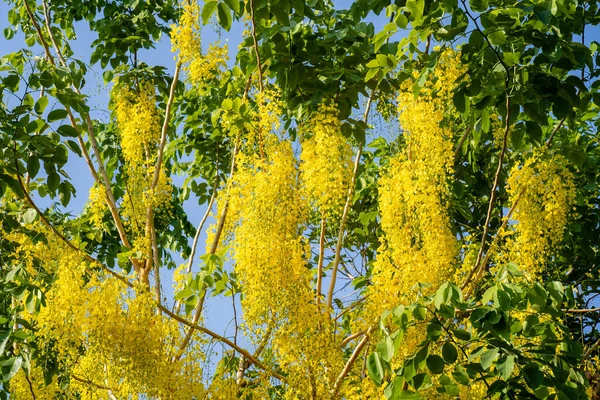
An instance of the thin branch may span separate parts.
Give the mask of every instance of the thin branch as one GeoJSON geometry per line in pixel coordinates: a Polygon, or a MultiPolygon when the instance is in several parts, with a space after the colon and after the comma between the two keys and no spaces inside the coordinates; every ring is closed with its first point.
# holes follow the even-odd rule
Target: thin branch
{"type": "MultiPolygon", "coordinates": [[[[228,211],[229,202],[228,195],[223,211],[218,222],[217,228],[213,242],[208,254],[215,254],[219,244],[228,211]]],[[[203,292],[196,305],[192,323],[197,323],[202,313],[207,292],[206,285],[203,285],[203,292]]],[[[192,336],[193,330],[189,329],[180,347],[179,353],[175,359],[178,360],[182,355],[190,341],[192,336]]],[[[235,170],[235,160],[238,149],[237,144],[234,148],[230,173],[230,178],[232,177],[235,170]]]]}
{"type": "Polygon", "coordinates": [[[495,201],[497,194],[497,190],[503,165],[504,157],[506,152],[508,135],[510,128],[510,119],[511,115],[510,104],[510,98],[507,93],[506,98],[506,108],[507,112],[506,116],[502,147],[500,154],[492,188],[491,190],[489,204],[480,247],[478,252],[477,259],[473,268],[470,270],[461,287],[462,290],[469,284],[473,276],[479,269],[485,249],[486,240],[489,232],[491,219],[495,201]]]}
{"type": "MultiPolygon", "coordinates": [[[[250,0],[251,24],[251,33],[253,40],[257,63],[258,76],[260,93],[263,93],[264,89],[263,82],[263,75],[262,66],[258,44],[258,41],[256,33],[255,8],[254,4],[254,0],[250,0]]],[[[265,158],[263,145],[263,141],[262,128],[259,128],[259,150],[261,158],[265,158]]],[[[261,98],[261,101],[264,101],[264,98],[261,98]]]]}
{"type": "Polygon", "coordinates": [[[181,67],[181,62],[178,61],[176,66],[171,85],[168,100],[166,106],[164,119],[161,132],[161,137],[158,149],[157,159],[155,165],[154,174],[151,186],[151,189],[155,189],[158,183],[160,174],[160,167],[161,167],[164,154],[164,150],[166,143],[168,128],[171,116],[171,111],[175,96],[175,91],[177,84],[181,67]]]}
{"type": "Polygon", "coordinates": [[[587,349],[583,356],[584,361],[585,360],[590,357],[590,356],[595,349],[600,345],[600,339],[587,349]]]}
{"type": "Polygon", "coordinates": [[[567,117],[565,116],[560,120],[558,124],[551,133],[545,144],[547,148],[549,148],[553,139],[555,135],[562,126],[564,123],[567,117]]]}
{"type": "MultiPolygon", "coordinates": [[[[91,146],[98,163],[100,174],[105,187],[107,203],[123,245],[131,249],[131,245],[128,240],[116,206],[116,203],[109,178],[104,167],[98,144],[95,137],[92,120],[89,114],[84,114],[91,146]]],[[[69,117],[72,127],[78,131],[78,141],[89,167],[96,182],[99,182],[99,179],[87,150],[81,139],[81,131],[69,107],[65,107],[69,117]]],[[[50,13],[44,0],[42,3],[44,9],[46,28],[56,53],[63,67],[68,68],[65,60],[51,30],[50,21],[50,13]]],[[[29,16],[35,26],[37,26],[36,30],[41,41],[45,42],[41,32],[32,12],[25,1],[29,16]]],[[[53,58],[47,45],[44,45],[46,54],[52,65],[56,67],[53,58]]],[[[72,85],[73,90],[79,95],[81,94],[80,90],[74,85],[72,85]]],[[[137,263],[132,260],[133,264],[137,269],[137,263]]]]}
{"type": "Polygon", "coordinates": [[[342,371],[335,381],[332,392],[332,398],[336,398],[339,391],[342,383],[345,378],[351,369],[356,360],[368,342],[371,334],[374,328],[374,324],[367,329],[367,330],[363,338],[359,343],[344,367],[342,371]]]}
{"type": "MultiPolygon", "coordinates": [[[[503,231],[506,227],[522,196],[526,192],[526,187],[523,187],[517,196],[502,223],[489,247],[489,249],[481,263],[482,267],[487,265],[488,260],[491,255],[491,251],[495,246],[500,236],[499,233],[503,231]]],[[[481,273],[485,270],[481,268],[479,273],[475,281],[478,282],[481,277],[481,273]]],[[[464,295],[464,298],[469,298],[471,291],[467,290],[464,295]]]]}
{"type": "MultiPolygon", "coordinates": [[[[194,237],[190,255],[188,262],[187,268],[186,270],[188,274],[191,272],[195,255],[196,250],[200,235],[202,231],[204,225],[212,209],[216,196],[216,185],[218,178],[218,173],[215,179],[215,185],[213,188],[213,192],[210,199],[207,209],[200,222],[197,229],[194,237]]],[[[175,305],[174,309],[176,313],[179,313],[179,310],[182,303],[179,299],[175,305]]]]}
{"type": "Polygon", "coordinates": [[[316,300],[317,308],[319,308],[322,287],[323,267],[324,260],[325,242],[326,224],[326,220],[324,216],[322,216],[320,230],[321,228],[319,243],[319,256],[317,268],[317,275],[316,296],[316,300]]]}
{"type": "Polygon", "coordinates": [[[477,21],[477,19],[473,17],[465,1],[466,0],[461,0],[462,3],[465,9],[465,12],[472,21],[475,26],[475,28],[482,36],[488,45],[490,49],[494,52],[499,62],[504,68],[506,72],[507,76],[506,83],[508,84],[510,77],[509,71],[508,67],[499,53],[492,44],[487,36],[483,32],[477,21]]]}
{"type": "Polygon", "coordinates": [[[458,159],[459,156],[464,143],[472,129],[472,125],[469,125],[460,139],[456,147],[454,156],[455,160],[458,159]]]}
{"type": "Polygon", "coordinates": [[[248,352],[248,351],[240,347],[227,338],[216,333],[202,326],[193,323],[172,312],[167,308],[160,304],[156,305],[167,315],[177,321],[195,330],[202,332],[227,345],[242,355],[253,364],[259,368],[267,372],[275,378],[283,382],[286,382],[286,378],[278,373],[274,371],[248,352]]]}
{"type": "MultiPolygon", "coordinates": [[[[275,323],[274,321],[271,321],[268,326],[266,331],[259,345],[256,349],[254,353],[254,357],[258,358],[266,346],[273,330],[275,323]]],[[[249,366],[249,364],[246,360],[243,355],[242,355],[238,364],[238,370],[236,374],[236,384],[239,388],[242,382],[244,377],[245,371],[249,366]]]]}
{"type": "Polygon", "coordinates": [[[366,297],[361,297],[363,298],[360,298],[353,303],[342,311],[336,316],[334,320],[338,320],[340,318],[345,314],[353,309],[359,305],[364,301],[366,300],[366,297]]]}
{"type": "Polygon", "coordinates": [[[115,390],[107,386],[99,384],[87,379],[83,378],[80,377],[74,374],[71,374],[71,378],[78,382],[90,385],[102,390],[113,391],[115,390]]]}
{"type": "Polygon", "coordinates": [[[578,309],[569,309],[563,310],[563,312],[568,313],[582,314],[587,313],[594,312],[598,312],[600,311],[600,307],[596,308],[578,309]]]}
{"type": "Polygon", "coordinates": [[[29,389],[33,400],[36,400],[36,397],[31,380],[28,373],[24,373],[25,377],[28,383],[29,389]]]}
{"type": "Polygon", "coordinates": [[[365,330],[361,330],[361,331],[355,333],[348,336],[344,339],[343,340],[340,346],[343,348],[344,347],[350,342],[355,339],[365,334],[366,332],[365,330]]]}
{"type": "MultiPolygon", "coordinates": [[[[346,222],[352,203],[356,181],[362,153],[363,144],[360,142],[357,150],[352,177],[349,188],[340,223],[337,244],[335,250],[335,255],[332,268],[332,273],[327,300],[327,305],[330,310],[332,308],[333,298],[337,276],[337,273],[341,257],[341,251],[344,241],[346,222]]],[[[376,90],[374,88],[366,104],[363,120],[364,124],[367,122],[369,113],[376,90]]]]}

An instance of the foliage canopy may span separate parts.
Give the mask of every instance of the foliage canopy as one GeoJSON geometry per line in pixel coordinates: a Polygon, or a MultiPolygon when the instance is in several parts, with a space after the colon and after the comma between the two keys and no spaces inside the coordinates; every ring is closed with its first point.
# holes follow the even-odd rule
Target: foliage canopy
{"type": "Polygon", "coordinates": [[[346,7],[321,0],[121,1],[9,0],[5,40],[24,40],[22,50],[0,55],[0,398],[69,398],[352,399],[485,398],[580,399],[600,396],[599,150],[597,134],[600,122],[598,1],[564,0],[357,0],[346,7]],[[71,178],[74,159],[84,160],[93,182],[84,208],[76,215],[67,212],[79,184],[71,178]],[[172,74],[164,67],[138,61],[168,35],[175,55],[172,74]],[[232,325],[218,333],[203,317],[216,298],[230,301],[232,325]],[[111,96],[106,114],[95,114],[90,71],[98,71],[111,96]],[[208,28],[226,35],[243,30],[240,45],[233,53],[224,43],[202,43],[208,28]],[[84,31],[95,37],[88,61],[77,58],[69,44],[84,31]]]}

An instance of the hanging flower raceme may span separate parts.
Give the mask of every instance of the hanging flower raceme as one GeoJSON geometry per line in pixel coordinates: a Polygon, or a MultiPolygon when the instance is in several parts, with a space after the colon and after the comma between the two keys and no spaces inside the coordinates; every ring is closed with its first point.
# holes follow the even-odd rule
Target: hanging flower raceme
{"type": "Polygon", "coordinates": [[[384,174],[379,180],[379,207],[381,215],[381,225],[385,235],[373,271],[373,284],[370,293],[371,302],[378,312],[398,304],[410,296],[416,283],[428,283],[436,287],[450,277],[456,267],[458,244],[451,230],[447,203],[450,193],[448,180],[453,171],[453,158],[452,131],[443,125],[447,104],[451,102],[451,92],[448,88],[460,74],[456,69],[454,61],[456,55],[444,52],[434,78],[428,80],[416,99],[413,93],[413,81],[406,81],[398,98],[400,123],[406,135],[406,149],[391,159],[384,174]],[[390,293],[398,294],[390,297],[390,293]]]}
{"type": "Polygon", "coordinates": [[[545,266],[560,247],[562,242],[569,215],[575,196],[574,175],[569,171],[567,161],[560,155],[546,156],[535,154],[528,159],[522,167],[517,166],[512,169],[508,181],[508,192],[511,204],[517,204],[512,217],[516,222],[510,225],[507,243],[508,253],[508,260],[516,263],[519,269],[526,273],[530,279],[534,279],[542,274],[545,266]]]}
{"type": "Polygon", "coordinates": [[[148,225],[146,220],[148,208],[168,207],[171,199],[171,184],[163,165],[160,166],[158,180],[156,186],[152,187],[157,159],[158,144],[161,133],[161,121],[156,104],[155,90],[150,82],[140,81],[136,90],[125,83],[117,85],[112,94],[112,102],[120,139],[120,143],[125,163],[124,168],[126,179],[126,191],[121,206],[121,214],[133,234],[134,250],[142,252],[143,256],[149,253],[150,245],[150,235],[146,232],[148,225]]]}
{"type": "Polygon", "coordinates": [[[310,202],[326,219],[334,219],[340,215],[347,195],[352,175],[352,148],[348,140],[342,136],[341,123],[338,117],[339,111],[336,107],[323,104],[304,126],[301,130],[303,137],[301,159],[301,170],[303,182],[310,202]]]}
{"type": "Polygon", "coordinates": [[[228,58],[228,49],[227,45],[220,46],[217,44],[211,44],[208,48],[205,54],[202,54],[200,18],[200,8],[196,1],[186,1],[182,8],[182,13],[178,25],[171,25],[171,34],[172,52],[178,52],[178,61],[183,64],[189,81],[194,87],[202,92],[207,89],[207,84],[218,75],[219,71],[225,68],[228,58]]]}

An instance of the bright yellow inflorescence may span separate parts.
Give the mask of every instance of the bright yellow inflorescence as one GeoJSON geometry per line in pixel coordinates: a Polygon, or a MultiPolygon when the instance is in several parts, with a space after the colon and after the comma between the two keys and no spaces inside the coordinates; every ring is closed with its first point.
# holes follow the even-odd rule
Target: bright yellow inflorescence
{"type": "Polygon", "coordinates": [[[282,110],[278,92],[267,88],[256,95],[255,108],[249,112],[250,120],[246,131],[235,134],[240,147],[236,159],[236,168],[228,187],[228,229],[232,255],[243,292],[242,304],[244,311],[245,330],[252,336],[262,337],[268,326],[275,324],[270,341],[280,366],[288,375],[288,398],[305,398],[308,391],[316,394],[317,398],[328,398],[333,382],[343,366],[343,360],[338,338],[325,328],[329,324],[328,315],[316,306],[312,285],[312,274],[306,262],[311,248],[302,236],[302,230],[308,215],[308,204],[299,171],[299,166],[290,141],[281,139],[278,132],[282,110]]]}
{"type": "MultiPolygon", "coordinates": [[[[179,354],[179,346],[183,339],[183,333],[176,322],[157,313],[151,293],[144,289],[136,290],[109,276],[104,276],[92,270],[94,266],[82,260],[80,255],[69,249],[60,241],[50,234],[48,244],[39,243],[34,246],[27,237],[10,237],[20,243],[16,256],[39,257],[47,268],[45,272],[54,274],[55,279],[51,288],[45,295],[45,303],[35,317],[36,331],[36,341],[40,352],[55,360],[61,374],[70,379],[68,388],[61,388],[55,376],[51,385],[45,385],[43,371],[49,367],[44,364],[33,364],[29,378],[37,399],[50,400],[58,397],[90,399],[109,398],[109,389],[116,398],[136,398],[141,394],[152,398],[187,399],[203,393],[201,361],[205,357],[198,346],[201,342],[196,338],[178,361],[173,358],[179,354]]],[[[22,370],[11,382],[10,388],[15,399],[31,398],[31,390],[22,370]]],[[[27,320],[35,318],[26,313],[23,318],[27,320]]],[[[36,279],[36,270],[30,269],[32,276],[36,279]]]]}
{"type": "Polygon", "coordinates": [[[225,67],[228,59],[228,49],[227,45],[220,46],[217,44],[211,44],[207,50],[206,54],[202,55],[201,48],[200,8],[195,0],[187,2],[182,6],[183,10],[178,25],[171,25],[171,32],[172,52],[179,52],[179,61],[183,64],[189,80],[191,84],[201,92],[207,90],[207,82],[215,78],[220,70],[225,67]]]}
{"type": "Polygon", "coordinates": [[[568,218],[575,196],[574,176],[568,169],[566,160],[559,155],[545,156],[535,154],[524,163],[523,167],[516,167],[512,169],[508,182],[508,192],[511,204],[518,202],[512,216],[517,223],[512,226],[512,233],[507,241],[508,255],[508,260],[516,263],[519,269],[526,273],[529,278],[533,279],[540,277],[547,262],[554,255],[556,250],[560,248],[568,218]]]}
{"type": "Polygon", "coordinates": [[[318,110],[302,130],[305,138],[302,142],[301,165],[302,178],[309,200],[321,213],[327,219],[336,219],[341,213],[348,191],[352,175],[352,148],[348,140],[342,136],[341,125],[338,116],[339,112],[335,106],[321,105],[318,110]]]}
{"type": "Polygon", "coordinates": [[[152,188],[157,157],[157,148],[161,133],[161,120],[156,105],[155,90],[150,82],[140,82],[137,91],[125,85],[121,85],[113,91],[112,97],[114,112],[119,131],[121,147],[125,163],[126,187],[126,192],[121,205],[121,213],[133,235],[133,242],[134,250],[142,252],[142,258],[150,253],[150,235],[148,229],[147,212],[148,208],[156,209],[162,207],[168,207],[171,199],[171,187],[170,180],[167,176],[164,166],[160,166],[159,178],[156,187],[152,188]]]}
{"type": "Polygon", "coordinates": [[[106,200],[105,189],[97,184],[94,184],[90,189],[89,193],[88,204],[88,209],[90,217],[90,221],[93,226],[97,228],[101,228],[104,215],[108,208],[106,200]]]}
{"type": "Polygon", "coordinates": [[[448,179],[453,171],[453,148],[450,128],[441,126],[445,111],[451,101],[451,90],[455,80],[462,72],[456,68],[456,54],[446,52],[439,63],[435,81],[429,79],[416,100],[413,95],[411,81],[406,82],[398,99],[400,124],[406,135],[406,150],[391,159],[385,173],[379,180],[379,204],[382,230],[386,233],[373,269],[373,284],[369,296],[378,316],[382,310],[396,305],[405,300],[411,300],[411,289],[418,283],[429,283],[436,287],[451,276],[456,267],[458,248],[457,241],[451,231],[447,203],[449,194],[448,179]]]}

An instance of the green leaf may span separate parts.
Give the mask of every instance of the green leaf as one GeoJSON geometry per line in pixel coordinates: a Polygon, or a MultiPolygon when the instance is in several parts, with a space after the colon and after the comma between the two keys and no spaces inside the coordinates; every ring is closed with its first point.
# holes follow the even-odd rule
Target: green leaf
{"type": "Polygon", "coordinates": [[[31,208],[29,208],[23,213],[22,218],[24,223],[26,224],[30,224],[34,222],[38,216],[38,215],[35,209],[31,208]]]}
{"type": "Polygon", "coordinates": [[[427,362],[426,360],[427,367],[433,375],[434,374],[439,374],[443,373],[444,367],[444,360],[438,355],[432,354],[427,357],[427,362]]]}
{"type": "Polygon", "coordinates": [[[51,172],[53,173],[48,174],[47,181],[48,188],[49,188],[51,192],[55,193],[60,183],[60,176],[55,172],[51,172]]]}
{"type": "Polygon", "coordinates": [[[488,4],[487,0],[469,0],[469,3],[474,12],[482,12],[488,9],[488,4]]]}
{"type": "Polygon", "coordinates": [[[231,30],[232,22],[232,16],[231,9],[224,3],[219,3],[217,7],[217,18],[220,25],[227,31],[231,30]]]}
{"type": "Polygon", "coordinates": [[[427,308],[423,306],[419,305],[418,305],[413,309],[412,313],[415,319],[420,320],[425,320],[427,313],[427,308]]]}
{"type": "Polygon", "coordinates": [[[458,352],[456,348],[453,344],[449,342],[445,342],[442,347],[442,356],[445,362],[449,364],[453,364],[457,360],[458,356],[458,352]]]}
{"type": "Polygon", "coordinates": [[[30,291],[26,299],[26,307],[27,311],[31,314],[33,314],[35,310],[36,300],[35,296],[33,291],[30,291]]]}
{"type": "Polygon", "coordinates": [[[177,301],[179,301],[187,298],[191,296],[195,293],[193,290],[189,289],[182,289],[175,294],[174,299],[177,301]]]}
{"type": "Polygon", "coordinates": [[[42,114],[48,104],[48,98],[45,96],[41,97],[40,97],[35,104],[34,107],[35,112],[39,114],[42,114]]]}
{"type": "Polygon", "coordinates": [[[487,36],[490,41],[493,45],[499,46],[505,43],[506,43],[506,34],[501,30],[497,30],[488,34],[487,36]]]}
{"type": "Polygon", "coordinates": [[[54,109],[49,113],[47,118],[49,122],[52,122],[65,119],[68,115],[67,111],[63,109],[54,109]]]}
{"type": "MultiPolygon", "coordinates": [[[[238,0],[224,0],[229,7],[237,14],[239,14],[241,10],[240,1],[238,0]]],[[[289,10],[287,10],[286,11],[289,15],[289,10]]],[[[278,6],[280,6],[280,3],[278,3],[278,6]]]]}
{"type": "Polygon", "coordinates": [[[480,361],[481,365],[484,370],[488,370],[491,366],[495,360],[498,354],[499,350],[500,349],[494,347],[494,348],[490,349],[486,351],[481,355],[481,359],[480,361]]]}
{"type": "Polygon", "coordinates": [[[532,143],[539,145],[541,143],[542,135],[542,130],[538,123],[531,121],[526,121],[525,123],[526,127],[526,131],[532,143]]]}
{"type": "Polygon", "coordinates": [[[207,25],[211,17],[214,13],[217,7],[218,3],[218,1],[209,1],[204,4],[204,6],[201,12],[202,20],[204,25],[207,25]]]}
{"type": "Polygon", "coordinates": [[[394,355],[394,342],[390,336],[385,336],[377,345],[377,352],[384,361],[390,362],[394,355]]]}
{"type": "Polygon", "coordinates": [[[471,335],[468,331],[461,329],[455,329],[451,332],[453,332],[454,336],[461,340],[465,340],[466,341],[471,340],[471,335]]]}
{"type": "Polygon", "coordinates": [[[427,335],[428,339],[436,341],[441,335],[442,333],[442,327],[439,323],[435,322],[432,322],[428,324],[427,329],[427,335]]]}
{"type": "Polygon", "coordinates": [[[442,304],[446,304],[449,300],[451,295],[451,289],[448,283],[449,282],[444,282],[437,291],[434,300],[434,304],[437,310],[438,309],[439,309],[442,304]]]}
{"type": "Polygon", "coordinates": [[[464,93],[460,92],[455,92],[453,95],[453,103],[459,113],[464,113],[466,109],[466,104],[465,97],[464,93]]]}
{"type": "Polygon", "coordinates": [[[544,375],[537,365],[532,363],[528,365],[523,368],[523,372],[525,380],[532,389],[536,389],[543,383],[544,375]]]}
{"type": "Polygon", "coordinates": [[[378,353],[373,353],[368,356],[366,365],[369,376],[377,385],[381,385],[384,375],[384,371],[382,363],[378,353]]]}
{"type": "Polygon", "coordinates": [[[21,355],[16,357],[13,357],[5,361],[2,365],[2,372],[4,380],[9,380],[16,375],[21,367],[22,363],[22,359],[21,355]]]}
{"type": "Polygon", "coordinates": [[[70,137],[75,137],[79,136],[79,134],[77,130],[70,125],[61,125],[57,130],[57,131],[61,136],[70,137]]]}
{"type": "Polygon", "coordinates": [[[496,365],[496,371],[497,369],[500,373],[503,380],[507,380],[511,375],[514,368],[515,362],[515,357],[510,355],[508,356],[503,356],[496,365]]]}
{"type": "Polygon", "coordinates": [[[27,159],[27,172],[30,178],[34,178],[37,174],[38,173],[40,168],[40,164],[39,160],[37,156],[32,156],[27,159]]]}
{"type": "Polygon", "coordinates": [[[8,342],[10,335],[11,331],[9,330],[8,330],[0,334],[0,355],[1,357],[4,353],[6,345],[8,342]]]}

